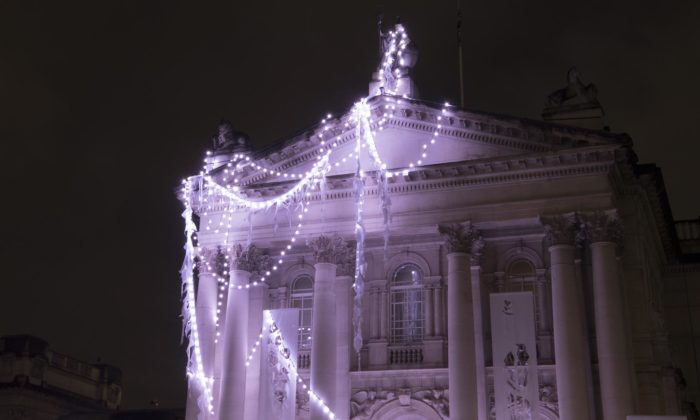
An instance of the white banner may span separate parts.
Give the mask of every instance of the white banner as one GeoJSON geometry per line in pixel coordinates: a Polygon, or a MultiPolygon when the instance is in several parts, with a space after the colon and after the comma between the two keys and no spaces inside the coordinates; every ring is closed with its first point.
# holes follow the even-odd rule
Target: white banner
{"type": "Polygon", "coordinates": [[[296,370],[299,310],[295,309],[264,310],[263,319],[263,335],[261,343],[260,383],[259,404],[259,418],[264,419],[295,419],[297,374],[296,370]]]}
{"type": "Polygon", "coordinates": [[[538,411],[539,404],[535,326],[533,303],[533,296],[531,292],[519,292],[515,293],[495,293],[490,295],[491,323],[496,420],[539,420],[538,411]]]}

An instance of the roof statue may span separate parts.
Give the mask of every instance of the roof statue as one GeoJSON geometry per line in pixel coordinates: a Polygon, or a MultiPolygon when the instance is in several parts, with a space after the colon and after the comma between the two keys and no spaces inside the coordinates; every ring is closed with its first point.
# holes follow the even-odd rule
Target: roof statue
{"type": "Polygon", "coordinates": [[[603,128],[603,122],[604,112],[602,106],[597,98],[597,87],[591,83],[587,84],[583,83],[580,73],[574,66],[567,72],[567,86],[557,90],[548,95],[542,115],[544,120],[560,122],[564,124],[580,126],[587,128],[598,129],[603,128]]]}
{"type": "Polygon", "coordinates": [[[237,153],[249,151],[249,138],[246,133],[235,130],[230,122],[223,119],[219,124],[217,134],[212,137],[215,154],[228,153],[237,153]]]}
{"type": "Polygon", "coordinates": [[[369,90],[370,97],[386,93],[412,98],[418,98],[418,93],[416,87],[410,76],[410,69],[414,67],[418,59],[418,52],[402,25],[398,22],[391,31],[385,32],[381,29],[381,19],[379,25],[379,33],[381,53],[381,62],[378,70],[373,75],[369,90]]]}

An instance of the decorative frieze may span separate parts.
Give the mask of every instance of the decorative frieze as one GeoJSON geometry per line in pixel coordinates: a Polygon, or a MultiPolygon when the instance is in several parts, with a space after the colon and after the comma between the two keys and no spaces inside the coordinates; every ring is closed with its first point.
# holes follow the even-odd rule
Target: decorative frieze
{"type": "Polygon", "coordinates": [[[233,260],[231,264],[232,269],[240,270],[249,272],[252,274],[263,273],[269,270],[272,266],[272,262],[269,255],[264,254],[261,249],[252,244],[245,246],[238,244],[233,247],[232,254],[233,260]]]}
{"type": "Polygon", "coordinates": [[[466,253],[471,255],[472,259],[472,263],[478,263],[483,253],[485,243],[479,231],[469,221],[461,223],[441,224],[437,226],[439,233],[443,236],[448,253],[466,253]]]}

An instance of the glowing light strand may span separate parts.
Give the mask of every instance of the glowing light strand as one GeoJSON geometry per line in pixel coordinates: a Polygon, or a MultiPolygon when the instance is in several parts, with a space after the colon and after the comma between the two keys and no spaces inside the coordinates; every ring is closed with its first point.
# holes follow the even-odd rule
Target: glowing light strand
{"type": "Polygon", "coordinates": [[[188,337],[188,362],[187,371],[188,375],[202,390],[201,395],[197,402],[201,411],[213,413],[213,397],[212,393],[213,379],[205,375],[196,315],[194,280],[193,275],[194,271],[194,251],[193,238],[196,233],[196,226],[193,219],[193,211],[189,204],[190,200],[191,188],[189,182],[182,188],[185,196],[185,209],[182,215],[185,221],[185,232],[186,238],[185,247],[185,255],[180,273],[183,286],[183,312],[184,316],[183,333],[183,338],[188,337]]]}

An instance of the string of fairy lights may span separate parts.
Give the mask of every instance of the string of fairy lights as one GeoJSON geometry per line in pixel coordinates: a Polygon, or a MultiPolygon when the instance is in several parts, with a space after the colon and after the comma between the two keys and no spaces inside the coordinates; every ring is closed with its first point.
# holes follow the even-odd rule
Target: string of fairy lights
{"type": "MultiPolygon", "coordinates": [[[[381,196],[385,228],[385,245],[388,235],[388,226],[390,222],[387,179],[405,175],[425,163],[431,147],[440,137],[443,117],[449,113],[450,105],[446,102],[437,118],[437,127],[428,140],[420,145],[417,158],[392,171],[381,157],[375,141],[378,131],[382,131],[390,119],[396,118],[396,106],[402,104],[402,97],[396,95],[396,80],[400,75],[398,68],[392,70],[397,60],[403,65],[401,56],[410,41],[402,25],[396,25],[395,30],[389,32],[388,43],[379,71],[381,75],[378,93],[384,95],[388,101],[378,113],[379,119],[372,118],[372,108],[365,97],[353,106],[348,118],[335,119],[329,113],[321,121],[316,161],[306,172],[288,172],[278,168],[265,166],[243,153],[235,153],[215,174],[211,173],[212,153],[207,151],[204,168],[196,175],[182,181],[181,194],[185,207],[185,259],[182,266],[184,331],[188,339],[188,377],[201,391],[206,411],[214,415],[214,379],[206,375],[202,358],[201,339],[198,329],[194,282],[196,260],[207,265],[206,270],[214,275],[217,282],[216,312],[212,314],[215,325],[214,345],[219,342],[222,313],[228,293],[235,292],[228,279],[231,263],[229,256],[232,251],[229,232],[239,214],[247,212],[249,231],[249,243],[252,230],[251,216],[254,212],[274,210],[296,208],[295,221],[290,221],[291,235],[273,261],[270,270],[257,274],[253,281],[245,285],[237,285],[236,289],[255,287],[267,281],[282,265],[287,254],[299,240],[304,224],[304,216],[309,210],[313,190],[321,191],[326,175],[334,168],[355,159],[356,242],[355,305],[360,305],[363,291],[364,263],[363,257],[364,231],[362,213],[364,202],[363,170],[360,164],[362,149],[366,149],[384,186],[381,196]],[[297,181],[283,193],[267,199],[251,199],[245,196],[245,178],[250,178],[251,171],[259,180],[271,177],[297,181]],[[222,242],[216,249],[223,254],[223,268],[214,269],[198,245],[198,231],[194,219],[195,208],[207,220],[204,229],[207,234],[222,236],[222,242]],[[356,145],[347,155],[336,153],[342,144],[341,137],[355,129],[356,145]]],[[[298,375],[295,362],[289,361],[293,373],[310,398],[331,419],[337,418],[331,409],[298,375]]],[[[262,332],[243,363],[248,366],[261,345],[262,332]]],[[[265,311],[264,330],[274,324],[269,311],[265,311]]],[[[361,336],[360,328],[361,320],[353,319],[357,336],[361,336]]]]}

